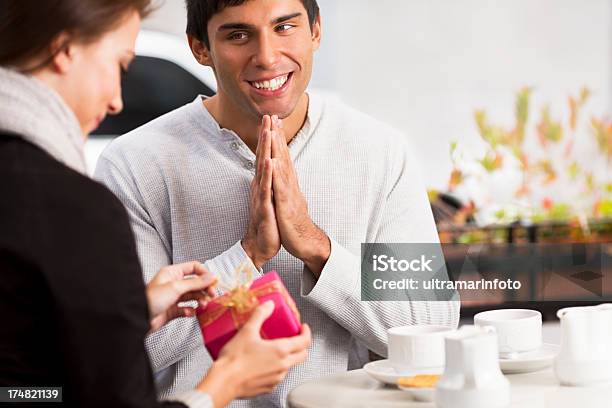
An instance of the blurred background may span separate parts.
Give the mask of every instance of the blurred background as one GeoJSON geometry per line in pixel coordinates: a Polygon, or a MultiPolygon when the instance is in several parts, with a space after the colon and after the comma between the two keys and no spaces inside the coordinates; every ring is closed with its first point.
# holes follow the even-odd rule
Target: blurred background
{"type": "MultiPolygon", "coordinates": [[[[320,0],[323,32],[322,48],[316,54],[311,88],[333,94],[347,103],[402,130],[418,157],[442,241],[449,244],[522,245],[543,245],[549,243],[581,243],[609,268],[612,232],[612,0],[465,0],[454,2],[444,0],[320,0]]],[[[186,19],[183,0],[158,1],[159,9],[145,21],[137,46],[138,59],[124,80],[125,113],[107,120],[87,144],[88,162],[92,170],[98,155],[110,139],[193,99],[197,93],[213,94],[217,88],[211,72],[193,61],[184,32],[186,19]]],[[[587,276],[612,296],[612,284],[603,270],[587,276]]],[[[563,299],[584,300],[581,294],[574,298],[564,290],[563,299]]]]}

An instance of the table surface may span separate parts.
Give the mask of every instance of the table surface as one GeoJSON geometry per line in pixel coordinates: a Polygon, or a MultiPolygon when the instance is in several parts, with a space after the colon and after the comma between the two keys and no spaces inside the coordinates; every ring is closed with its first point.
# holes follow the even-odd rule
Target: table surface
{"type": "MultiPolygon", "coordinates": [[[[319,408],[323,407],[336,408],[348,407],[353,408],[367,407],[378,408],[396,407],[411,408],[431,408],[436,406],[433,402],[423,402],[415,401],[409,393],[392,386],[387,386],[370,377],[363,369],[360,369],[309,381],[297,387],[289,394],[288,403],[291,408],[319,408]]],[[[532,408],[602,408],[612,406],[612,386],[574,387],[560,386],[554,375],[552,368],[548,368],[543,370],[530,373],[506,375],[511,385],[511,407],[532,408]]]]}

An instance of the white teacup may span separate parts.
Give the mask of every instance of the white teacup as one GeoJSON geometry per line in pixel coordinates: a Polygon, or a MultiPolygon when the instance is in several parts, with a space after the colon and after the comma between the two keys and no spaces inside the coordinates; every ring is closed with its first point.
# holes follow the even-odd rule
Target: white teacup
{"type": "Polygon", "coordinates": [[[521,353],[532,351],[542,347],[542,317],[539,311],[527,309],[500,309],[498,310],[492,310],[479,313],[474,316],[474,322],[476,326],[493,326],[496,331],[498,339],[499,353],[499,357],[511,359],[519,357],[521,353]]]}
{"type": "Polygon", "coordinates": [[[398,374],[406,374],[412,371],[417,370],[421,371],[430,369],[434,370],[443,368],[445,363],[444,340],[444,336],[455,331],[447,326],[429,325],[413,325],[411,326],[403,326],[391,328],[387,330],[388,342],[388,358],[390,363],[398,374]]]}

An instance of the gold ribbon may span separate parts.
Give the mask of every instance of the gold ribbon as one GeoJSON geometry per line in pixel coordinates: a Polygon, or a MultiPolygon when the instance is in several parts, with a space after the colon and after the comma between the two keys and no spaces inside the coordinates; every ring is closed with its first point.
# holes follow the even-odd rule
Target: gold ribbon
{"type": "Polygon", "coordinates": [[[248,266],[248,261],[244,260],[235,271],[236,281],[233,288],[220,284],[227,293],[210,301],[210,303],[215,303],[222,306],[201,316],[200,322],[202,326],[207,326],[217,320],[229,310],[236,329],[238,329],[244,325],[249,318],[252,312],[259,304],[258,297],[274,293],[279,293],[299,322],[300,320],[300,315],[294,302],[284,286],[280,281],[276,280],[267,283],[252,290],[253,276],[252,271],[248,266]],[[242,283],[241,278],[243,272],[246,276],[246,282],[242,283]]]}

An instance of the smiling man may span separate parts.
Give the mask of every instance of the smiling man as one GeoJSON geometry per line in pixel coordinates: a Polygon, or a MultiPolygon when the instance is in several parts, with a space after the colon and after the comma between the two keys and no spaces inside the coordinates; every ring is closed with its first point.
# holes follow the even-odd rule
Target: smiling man
{"type": "MultiPolygon", "coordinates": [[[[316,0],[187,0],[188,36],[193,55],[203,65],[212,68],[218,81],[218,94],[208,99],[198,96],[194,101],[114,141],[101,157],[95,175],[112,189],[128,208],[147,281],[163,265],[197,258],[224,280],[232,282],[234,269],[247,257],[260,271],[277,270],[297,304],[304,322],[312,326],[313,338],[308,361],[292,370],[273,393],[247,401],[235,402],[236,406],[284,406],[288,392],[302,381],[347,370],[353,344],[363,345],[381,355],[386,355],[386,329],[393,326],[415,324],[457,325],[459,313],[457,302],[361,302],[360,297],[360,243],[365,242],[438,242],[437,234],[424,187],[404,136],[390,127],[335,100],[306,91],[311,76],[314,54],[321,40],[321,24],[316,0]]],[[[192,387],[211,364],[195,319],[182,319],[149,337],[147,343],[161,395],[169,395],[192,387]]]]}

